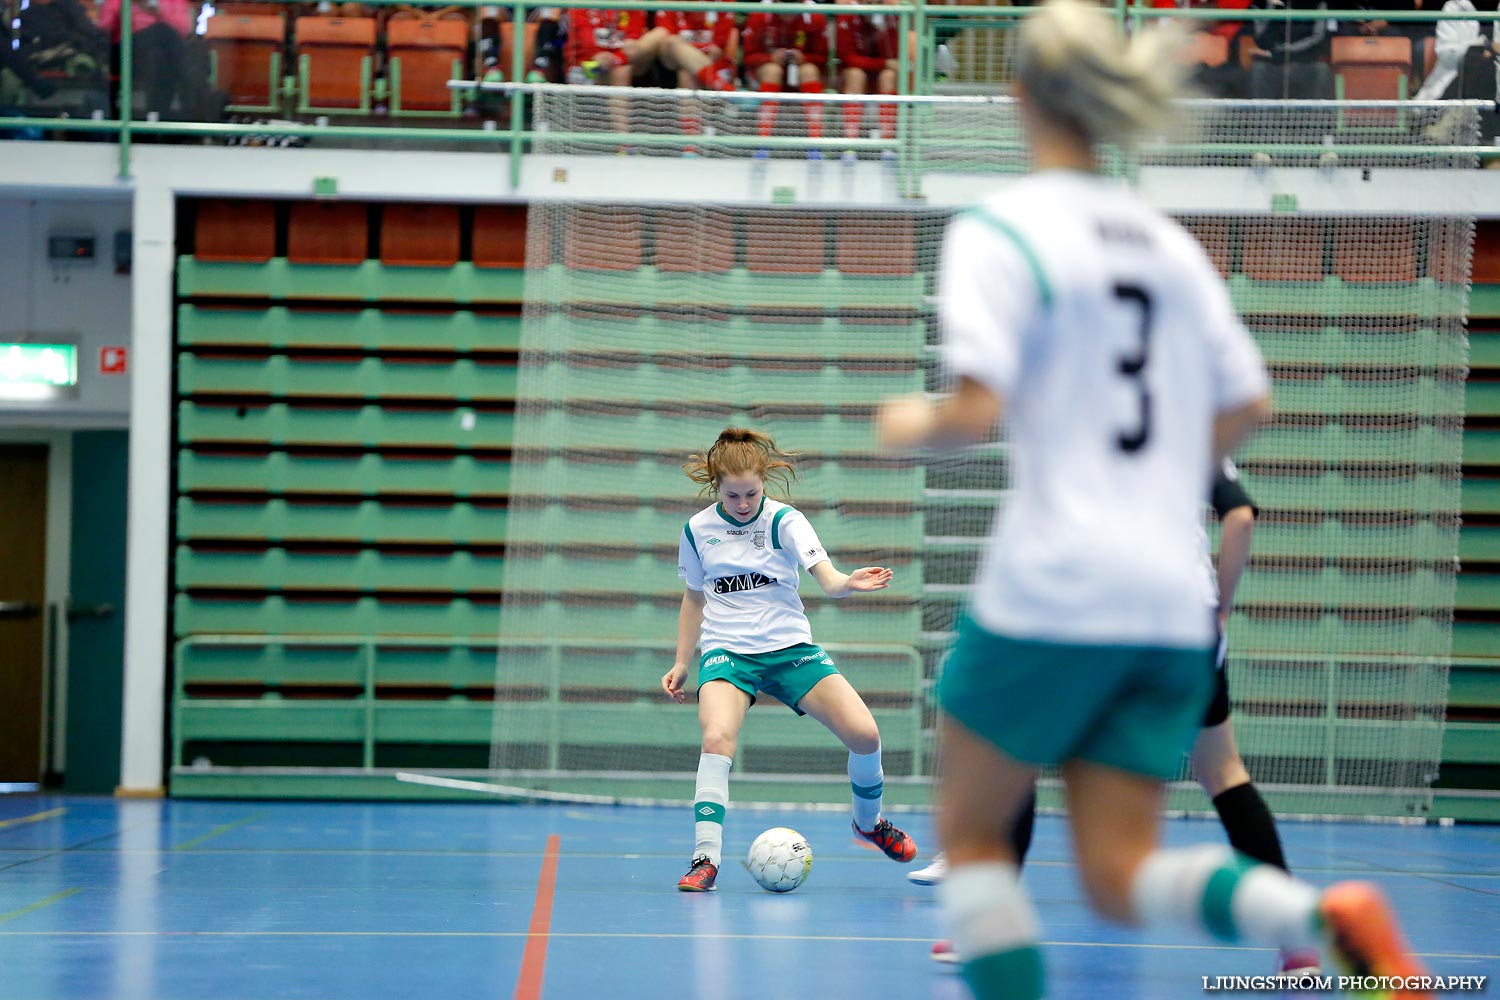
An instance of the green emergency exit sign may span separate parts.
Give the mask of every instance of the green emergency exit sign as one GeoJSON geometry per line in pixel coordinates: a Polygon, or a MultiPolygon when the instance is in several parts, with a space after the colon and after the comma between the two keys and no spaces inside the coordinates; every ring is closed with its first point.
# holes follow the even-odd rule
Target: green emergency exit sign
{"type": "Polygon", "coordinates": [[[0,390],[7,386],[45,386],[64,387],[77,385],[77,346],[68,344],[19,343],[0,343],[0,390]]]}

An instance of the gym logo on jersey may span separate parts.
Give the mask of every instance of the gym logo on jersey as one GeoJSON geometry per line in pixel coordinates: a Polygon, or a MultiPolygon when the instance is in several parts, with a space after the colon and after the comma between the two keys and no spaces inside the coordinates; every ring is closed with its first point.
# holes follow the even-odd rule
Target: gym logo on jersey
{"type": "Polygon", "coordinates": [[[760,573],[753,572],[715,579],[713,587],[715,594],[723,594],[757,589],[778,584],[778,580],[760,573]]]}
{"type": "Polygon", "coordinates": [[[766,532],[763,530],[759,530],[753,533],[752,540],[754,548],[758,549],[764,549],[766,532]]]}
{"type": "Polygon", "coordinates": [[[729,536],[742,536],[748,534],[748,529],[726,529],[725,534],[729,536]]]}

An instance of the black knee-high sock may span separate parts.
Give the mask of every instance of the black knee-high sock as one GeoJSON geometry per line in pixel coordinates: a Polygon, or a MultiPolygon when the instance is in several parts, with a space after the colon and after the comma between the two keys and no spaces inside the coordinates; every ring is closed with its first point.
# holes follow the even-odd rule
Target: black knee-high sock
{"type": "Polygon", "coordinates": [[[1010,845],[1016,856],[1016,861],[1018,868],[1023,865],[1032,840],[1036,813],[1036,797],[1034,789],[1014,822],[1010,838],[1010,845]]]}
{"type": "Polygon", "coordinates": [[[1228,836],[1231,846],[1254,860],[1288,870],[1275,822],[1267,806],[1253,783],[1247,782],[1222,792],[1212,800],[1228,836]]]}

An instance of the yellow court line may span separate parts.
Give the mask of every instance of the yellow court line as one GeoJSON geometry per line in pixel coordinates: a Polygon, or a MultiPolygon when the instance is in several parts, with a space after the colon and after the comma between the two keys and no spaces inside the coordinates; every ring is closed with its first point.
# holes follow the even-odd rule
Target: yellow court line
{"type": "Polygon", "coordinates": [[[0,915],[0,925],[42,909],[82,891],[81,886],[61,891],[32,904],[0,915]]]}
{"type": "Polygon", "coordinates": [[[67,812],[66,807],[60,807],[27,816],[0,821],[0,829],[8,828],[41,821],[47,819],[60,816],[67,812]]]}
{"type": "Polygon", "coordinates": [[[175,851],[188,850],[232,830],[264,817],[265,812],[258,812],[242,818],[236,821],[215,827],[207,833],[191,840],[173,846],[170,850],[175,851]]]}

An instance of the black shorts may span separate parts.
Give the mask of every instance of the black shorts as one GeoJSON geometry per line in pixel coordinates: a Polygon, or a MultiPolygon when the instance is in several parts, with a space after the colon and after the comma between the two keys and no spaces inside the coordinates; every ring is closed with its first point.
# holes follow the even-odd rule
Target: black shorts
{"type": "Polygon", "coordinates": [[[1220,725],[1227,720],[1230,713],[1230,702],[1227,678],[1227,647],[1221,635],[1216,636],[1214,690],[1204,715],[1201,728],[1208,728],[1220,725]]]}

